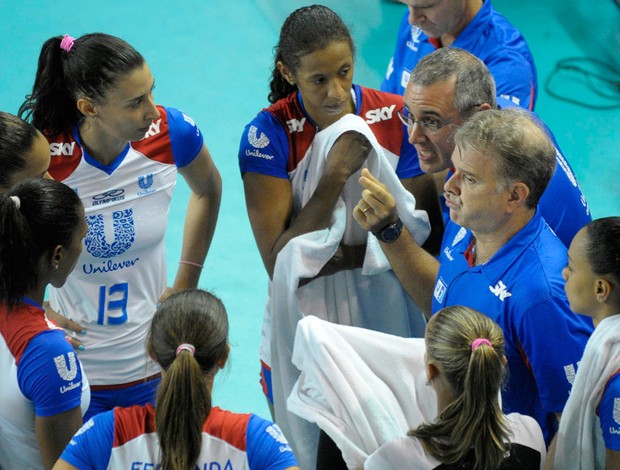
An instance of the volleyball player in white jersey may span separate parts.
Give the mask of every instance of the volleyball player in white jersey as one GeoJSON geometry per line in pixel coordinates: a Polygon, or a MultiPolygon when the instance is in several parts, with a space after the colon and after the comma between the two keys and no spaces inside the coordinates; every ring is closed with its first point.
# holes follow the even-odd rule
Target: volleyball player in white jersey
{"type": "Polygon", "coordinates": [[[7,189],[0,197],[0,456],[0,468],[11,469],[51,468],[72,436],[82,423],[82,415],[89,403],[89,387],[75,353],[61,330],[46,321],[42,305],[46,286],[62,286],[77,261],[86,231],[86,225],[83,206],[74,192],[64,184],[39,178],[32,178],[7,189]]]}
{"type": "Polygon", "coordinates": [[[75,189],[84,204],[88,226],[84,251],[63,289],[51,289],[50,300],[51,307],[87,328],[88,334],[80,358],[91,380],[92,402],[87,416],[115,407],[152,402],[159,377],[159,367],[146,357],[145,338],[156,304],[171,292],[196,287],[215,227],[221,198],[221,179],[194,121],[178,110],[155,105],[153,98],[154,79],[144,58],[130,45],[117,37],[96,33],[75,39],[67,35],[50,38],[43,44],[33,90],[20,109],[20,116],[27,118],[49,139],[51,155],[50,175],[75,189]],[[177,171],[183,175],[191,190],[185,225],[181,258],[174,285],[167,290],[164,245],[164,235],[177,171]]]}

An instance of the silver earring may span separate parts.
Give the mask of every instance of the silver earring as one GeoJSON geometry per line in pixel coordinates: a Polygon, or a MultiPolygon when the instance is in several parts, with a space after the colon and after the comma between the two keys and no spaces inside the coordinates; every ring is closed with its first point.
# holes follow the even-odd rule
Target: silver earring
{"type": "Polygon", "coordinates": [[[56,263],[53,267],[54,271],[57,271],[59,267],[58,263],[57,265],[56,263]]]}

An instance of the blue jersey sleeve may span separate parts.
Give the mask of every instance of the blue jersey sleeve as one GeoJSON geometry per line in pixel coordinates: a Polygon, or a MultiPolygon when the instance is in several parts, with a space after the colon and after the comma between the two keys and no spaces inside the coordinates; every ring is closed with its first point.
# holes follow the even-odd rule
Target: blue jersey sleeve
{"type": "Polygon", "coordinates": [[[547,413],[558,413],[562,411],[568,398],[577,369],[577,365],[580,361],[587,342],[592,331],[592,327],[585,318],[573,313],[570,309],[566,299],[559,297],[550,297],[533,306],[523,315],[520,323],[517,327],[521,345],[531,367],[539,393],[542,406],[547,413]]]}
{"type": "Polygon", "coordinates": [[[60,458],[68,463],[81,470],[104,470],[108,468],[113,444],[114,430],[114,411],[111,410],[106,412],[99,414],[87,421],[73,437],[63,452],[60,458]]]}
{"type": "Polygon", "coordinates": [[[287,166],[290,154],[288,137],[286,131],[278,120],[269,111],[262,111],[245,129],[241,139],[238,157],[241,173],[250,172],[288,179],[287,166]]]}
{"type": "Polygon", "coordinates": [[[202,134],[195,123],[191,118],[175,108],[165,108],[167,113],[170,139],[174,160],[177,167],[181,168],[191,163],[201,150],[203,146],[203,138],[202,134]]]}
{"type": "Polygon", "coordinates": [[[38,334],[31,340],[26,348],[18,365],[17,372],[18,383],[23,394],[33,402],[36,416],[46,417],[58,414],[80,406],[82,391],[82,371],[75,352],[62,331],[58,330],[49,330],[38,334]]]}
{"type": "MultiPolygon", "coordinates": [[[[403,79],[402,75],[405,70],[403,66],[404,57],[406,53],[408,39],[411,38],[411,26],[408,21],[409,12],[407,8],[404,14],[399,25],[394,53],[390,61],[384,78],[381,84],[380,89],[391,93],[403,95],[406,84],[402,84],[403,79]]],[[[410,71],[416,64],[411,64],[408,70],[410,71]]],[[[404,75],[408,78],[408,74],[404,75]]]]}
{"type": "Polygon", "coordinates": [[[248,462],[251,469],[262,470],[279,470],[298,465],[291,448],[283,433],[277,425],[261,418],[256,415],[252,415],[248,424],[246,438],[248,462]]]}
{"type": "Polygon", "coordinates": [[[620,451],[620,374],[615,374],[609,381],[602,397],[599,407],[599,415],[605,447],[611,450],[620,451]]]}

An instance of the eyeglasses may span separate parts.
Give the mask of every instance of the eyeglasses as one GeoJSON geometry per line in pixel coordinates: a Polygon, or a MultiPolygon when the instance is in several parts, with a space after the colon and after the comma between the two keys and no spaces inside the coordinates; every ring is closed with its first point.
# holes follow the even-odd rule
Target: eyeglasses
{"type": "Polygon", "coordinates": [[[416,123],[423,129],[432,134],[437,132],[444,127],[460,116],[458,114],[447,120],[443,120],[429,116],[419,120],[414,119],[406,107],[401,108],[397,113],[400,119],[403,124],[410,128],[416,123]]]}

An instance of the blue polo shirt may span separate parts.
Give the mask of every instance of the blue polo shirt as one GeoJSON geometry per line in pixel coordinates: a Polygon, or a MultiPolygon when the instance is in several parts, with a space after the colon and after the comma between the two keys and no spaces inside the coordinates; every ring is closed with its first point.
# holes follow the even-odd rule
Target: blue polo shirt
{"type": "MultiPolygon", "coordinates": [[[[533,118],[544,128],[554,144],[556,151],[556,169],[544,192],[539,201],[540,213],[549,226],[568,249],[572,240],[578,231],[592,220],[589,206],[576,178],[575,174],[559,147],[554,135],[538,115],[532,113],[533,118]]],[[[449,210],[445,204],[445,200],[442,195],[441,200],[444,222],[446,226],[450,220],[449,210]]],[[[510,102],[498,96],[497,102],[499,109],[505,109],[516,106],[510,102]]],[[[451,169],[447,176],[448,180],[453,173],[451,169]]]]}
{"type": "MultiPolygon", "coordinates": [[[[525,40],[521,34],[507,19],[492,8],[490,0],[485,0],[481,9],[451,45],[466,50],[482,60],[488,67],[495,80],[498,94],[526,109],[534,109],[537,93],[537,75],[533,57],[525,40]]],[[[408,10],[401,20],[398,32],[395,51],[381,86],[381,90],[403,95],[411,73],[420,59],[436,50],[439,45],[436,39],[430,38],[418,28],[408,24],[408,10]]]]}
{"type": "Polygon", "coordinates": [[[446,227],[440,257],[440,265],[433,296],[432,313],[450,305],[464,305],[482,312],[499,324],[504,333],[508,366],[508,378],[502,393],[504,412],[509,413],[516,412],[532,416],[540,424],[548,446],[557,429],[557,420],[554,413],[561,413],[569,395],[573,380],[588,339],[593,330],[591,319],[575,314],[571,311],[563,289],[564,283],[561,272],[567,261],[567,249],[549,228],[537,210],[532,219],[485,264],[471,267],[465,255],[473,240],[472,232],[451,222],[446,227]]]}

